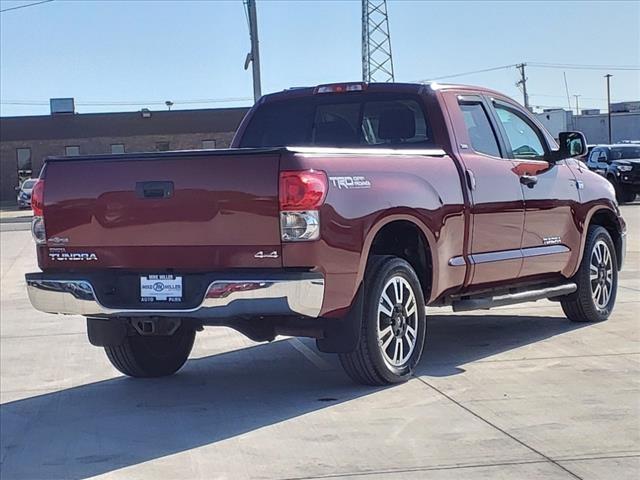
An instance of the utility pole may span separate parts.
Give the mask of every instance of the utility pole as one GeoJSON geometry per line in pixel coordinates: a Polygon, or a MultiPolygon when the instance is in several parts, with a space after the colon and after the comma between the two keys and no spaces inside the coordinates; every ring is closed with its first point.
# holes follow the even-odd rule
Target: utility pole
{"type": "Polygon", "coordinates": [[[252,65],[254,99],[256,103],[261,96],[260,60],[256,8],[255,0],[245,0],[247,11],[251,44],[251,50],[247,56],[245,63],[245,70],[247,70],[250,62],[252,65]]]}
{"type": "Polygon", "coordinates": [[[611,109],[610,86],[610,78],[613,76],[610,74],[606,74],[605,76],[607,84],[607,88],[608,122],[608,143],[611,144],[612,142],[612,137],[611,114],[611,109]]]}
{"type": "Polygon", "coordinates": [[[579,110],[579,97],[582,96],[578,94],[574,94],[576,105],[576,116],[578,116],[580,111],[579,110]]]}
{"type": "Polygon", "coordinates": [[[521,78],[516,84],[516,86],[522,86],[523,95],[524,99],[524,105],[527,110],[531,111],[529,104],[529,99],[527,91],[527,87],[526,84],[527,78],[525,74],[525,69],[526,63],[522,63],[515,66],[520,70],[521,78]]]}

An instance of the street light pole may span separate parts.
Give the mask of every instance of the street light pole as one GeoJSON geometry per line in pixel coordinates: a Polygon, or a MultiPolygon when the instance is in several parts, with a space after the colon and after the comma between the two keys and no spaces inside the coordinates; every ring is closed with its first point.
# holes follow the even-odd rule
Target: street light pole
{"type": "Polygon", "coordinates": [[[258,34],[256,7],[255,0],[244,0],[246,1],[251,43],[251,50],[245,64],[245,69],[247,68],[247,64],[249,60],[252,65],[254,99],[256,103],[261,96],[260,62],[258,34]]]}
{"type": "Polygon", "coordinates": [[[608,115],[608,143],[611,144],[612,142],[612,136],[611,113],[611,109],[610,86],[610,78],[613,76],[610,74],[606,74],[605,76],[607,83],[607,93],[608,115]]]}

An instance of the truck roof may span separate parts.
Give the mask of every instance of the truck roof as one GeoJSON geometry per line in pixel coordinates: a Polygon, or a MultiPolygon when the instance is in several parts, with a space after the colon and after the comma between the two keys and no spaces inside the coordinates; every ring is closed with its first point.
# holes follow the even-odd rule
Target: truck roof
{"type": "Polygon", "coordinates": [[[433,93],[439,91],[454,89],[461,89],[475,91],[479,93],[484,93],[501,97],[505,96],[497,91],[482,87],[469,85],[433,82],[413,83],[377,83],[355,82],[337,82],[339,83],[323,84],[315,86],[292,87],[279,92],[264,95],[258,102],[262,103],[312,95],[316,93],[320,87],[331,87],[343,85],[362,85],[364,90],[372,92],[391,92],[404,93],[427,94],[433,93]]]}

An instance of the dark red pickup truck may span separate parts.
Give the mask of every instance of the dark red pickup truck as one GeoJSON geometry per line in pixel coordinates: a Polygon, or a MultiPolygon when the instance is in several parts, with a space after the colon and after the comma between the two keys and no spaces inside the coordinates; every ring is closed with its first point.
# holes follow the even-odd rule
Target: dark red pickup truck
{"type": "Polygon", "coordinates": [[[109,360],[123,373],[137,377],[170,375],[179,369],[188,358],[196,332],[204,326],[227,325],[260,342],[282,334],[315,337],[320,351],[338,353],[345,370],[354,380],[367,384],[386,384],[408,379],[420,359],[426,335],[426,305],[451,305],[456,312],[547,298],[558,301],[571,321],[601,321],[608,318],[615,303],[618,272],[624,262],[626,228],[609,183],[572,158],[584,154],[587,142],[579,132],[561,133],[558,145],[528,112],[514,101],[494,91],[467,86],[346,83],[290,90],[263,97],[245,117],[230,149],[48,158],[33,193],[33,229],[41,272],[25,275],[31,303],[42,312],[86,315],[90,342],[105,349],[109,360]]]}

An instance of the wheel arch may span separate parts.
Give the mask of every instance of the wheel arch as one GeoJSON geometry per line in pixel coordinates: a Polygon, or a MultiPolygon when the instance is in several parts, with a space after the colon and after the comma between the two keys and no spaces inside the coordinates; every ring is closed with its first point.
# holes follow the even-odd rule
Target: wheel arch
{"type": "Polygon", "coordinates": [[[430,303],[432,292],[437,291],[438,265],[433,258],[437,258],[435,248],[436,241],[431,231],[416,217],[410,214],[391,214],[380,219],[370,228],[366,235],[359,266],[357,280],[359,286],[363,280],[368,261],[371,255],[395,255],[408,261],[414,269],[420,281],[426,303],[430,303]],[[409,234],[401,242],[393,241],[403,234],[409,234]]]}
{"type": "Polygon", "coordinates": [[[593,225],[599,225],[606,229],[613,241],[615,247],[616,253],[617,269],[621,269],[624,256],[624,244],[623,237],[626,233],[626,227],[617,213],[611,209],[603,206],[600,206],[593,209],[589,214],[585,222],[586,227],[581,239],[580,258],[577,260],[579,265],[584,254],[584,248],[588,229],[593,225]]]}

